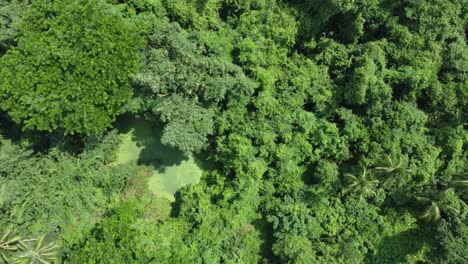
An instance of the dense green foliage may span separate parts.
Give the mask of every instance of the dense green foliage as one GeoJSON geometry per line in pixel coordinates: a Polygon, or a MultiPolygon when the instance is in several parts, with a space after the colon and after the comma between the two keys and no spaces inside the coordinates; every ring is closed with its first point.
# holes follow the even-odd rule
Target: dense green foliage
{"type": "Polygon", "coordinates": [[[95,222],[104,212],[105,205],[114,194],[118,194],[123,188],[127,179],[136,172],[134,168],[104,167],[112,158],[113,150],[119,139],[115,134],[111,134],[101,142],[97,148],[87,151],[78,157],[74,157],[55,148],[51,149],[47,155],[35,155],[7,141],[1,141],[0,162],[9,166],[3,166],[0,170],[2,188],[0,190],[0,209],[3,213],[1,223],[7,226],[12,225],[29,235],[37,235],[45,233],[57,235],[58,231],[63,238],[76,239],[76,232],[95,222]]]}
{"type": "Polygon", "coordinates": [[[68,133],[78,133],[89,134],[99,132],[107,128],[122,111],[122,106],[130,97],[132,93],[129,84],[129,75],[137,70],[137,52],[141,43],[136,24],[127,21],[116,11],[102,1],[66,1],[36,0],[25,14],[19,26],[18,44],[10,49],[3,57],[0,66],[0,100],[0,106],[17,122],[21,122],[26,129],[51,130],[62,128],[68,133]]]}
{"type": "Polygon", "coordinates": [[[207,147],[207,136],[213,134],[214,130],[213,119],[218,107],[232,96],[245,96],[252,93],[254,84],[244,74],[241,68],[222,59],[218,53],[209,50],[202,41],[200,34],[187,32],[181,29],[178,23],[163,22],[156,23],[150,36],[148,48],[143,55],[142,69],[135,79],[138,96],[135,100],[141,104],[139,111],[144,111],[159,119],[165,123],[162,139],[163,143],[176,147],[185,152],[197,152],[207,147]]]}
{"type": "MultiPolygon", "coordinates": [[[[468,49],[466,39],[468,8],[465,0],[369,0],[307,0],[203,0],[51,1],[0,1],[0,10],[5,10],[0,22],[0,112],[0,223],[1,229],[15,228],[22,237],[41,237],[60,246],[57,263],[468,263],[468,135],[466,131],[468,116],[468,49]],[[151,171],[167,169],[158,159],[124,165],[115,161],[121,138],[114,130],[104,131],[122,113],[142,118],[161,128],[160,142],[188,155],[195,155],[204,171],[199,184],[181,187],[173,203],[154,195],[148,188],[151,171]]],[[[151,140],[139,140],[138,152],[150,151],[151,140]]]]}
{"type": "Polygon", "coordinates": [[[17,29],[16,25],[21,19],[24,13],[27,8],[28,1],[24,0],[0,0],[0,30],[0,55],[4,53],[14,42],[14,38],[17,34],[18,29],[17,29]]]}

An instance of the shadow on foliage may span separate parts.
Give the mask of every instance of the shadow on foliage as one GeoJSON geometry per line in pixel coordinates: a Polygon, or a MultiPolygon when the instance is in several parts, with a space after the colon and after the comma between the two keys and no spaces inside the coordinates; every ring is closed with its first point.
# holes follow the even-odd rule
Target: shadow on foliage
{"type": "Polygon", "coordinates": [[[214,158],[216,155],[214,148],[208,147],[207,149],[203,150],[198,153],[194,153],[192,154],[194,161],[199,168],[203,171],[211,171],[222,168],[221,164],[217,163],[215,159],[214,158]]]}
{"type": "Polygon", "coordinates": [[[415,254],[420,250],[421,250],[427,240],[423,231],[419,229],[415,228],[384,238],[379,244],[376,249],[377,254],[372,256],[367,257],[364,262],[365,264],[388,263],[407,263],[407,256],[415,254]]]}
{"type": "Polygon", "coordinates": [[[262,243],[261,248],[262,256],[270,262],[268,263],[276,264],[274,263],[279,263],[277,258],[274,254],[273,249],[272,251],[274,239],[273,232],[274,234],[273,225],[264,218],[253,221],[253,225],[256,229],[260,231],[262,243]]]}
{"type": "Polygon", "coordinates": [[[297,37],[297,43],[304,43],[308,42],[312,38],[323,36],[321,35],[326,36],[327,32],[325,32],[327,23],[329,23],[329,19],[338,13],[339,13],[339,9],[333,1],[321,1],[315,0],[309,1],[291,0],[286,2],[287,6],[296,10],[300,15],[298,16],[299,20],[299,25],[297,37]]]}
{"type": "Polygon", "coordinates": [[[1,108],[0,111],[0,136],[3,136],[2,137],[10,140],[15,141],[19,139],[22,133],[21,131],[21,127],[12,121],[10,117],[6,113],[1,111],[1,108]]]}
{"type": "Polygon", "coordinates": [[[0,137],[6,139],[27,149],[31,150],[35,153],[47,153],[52,148],[56,148],[62,152],[66,152],[72,155],[77,155],[82,153],[85,144],[83,138],[79,135],[65,135],[63,130],[59,129],[52,132],[33,130],[24,130],[23,126],[14,122],[7,113],[0,111],[0,137]]]}
{"type": "Polygon", "coordinates": [[[171,203],[171,209],[170,216],[174,218],[180,217],[179,216],[180,212],[182,203],[183,203],[182,195],[180,191],[176,191],[176,192],[174,195],[174,202],[171,203]]]}

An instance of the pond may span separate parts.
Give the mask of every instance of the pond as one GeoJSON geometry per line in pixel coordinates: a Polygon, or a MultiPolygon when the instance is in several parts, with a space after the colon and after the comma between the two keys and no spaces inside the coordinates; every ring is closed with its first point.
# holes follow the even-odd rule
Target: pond
{"type": "Polygon", "coordinates": [[[149,122],[141,119],[126,116],[122,118],[117,122],[116,126],[122,138],[122,142],[119,148],[117,159],[117,164],[128,164],[135,163],[141,165],[151,166],[154,168],[152,176],[148,180],[148,187],[156,196],[174,201],[174,195],[177,190],[182,187],[191,184],[197,184],[202,174],[202,171],[193,156],[188,156],[179,150],[172,148],[161,143],[161,128],[153,125],[149,122]]]}

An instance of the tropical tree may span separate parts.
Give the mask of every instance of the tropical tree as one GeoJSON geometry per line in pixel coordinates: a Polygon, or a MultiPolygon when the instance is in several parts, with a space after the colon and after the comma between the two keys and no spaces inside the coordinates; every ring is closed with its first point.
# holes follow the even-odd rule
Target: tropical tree
{"type": "Polygon", "coordinates": [[[343,186],[342,193],[344,194],[348,194],[352,193],[361,197],[365,198],[376,195],[375,189],[379,182],[378,180],[372,179],[372,176],[368,174],[366,169],[364,167],[363,172],[360,176],[356,176],[350,173],[345,173],[344,175],[346,184],[343,186]]]}
{"type": "Polygon", "coordinates": [[[31,264],[50,264],[55,262],[59,247],[52,242],[48,244],[44,244],[44,235],[35,239],[24,239],[19,236],[13,228],[8,228],[2,235],[0,239],[0,263],[31,264]]]}
{"type": "Polygon", "coordinates": [[[142,55],[141,71],[133,77],[135,88],[135,105],[135,109],[151,119],[162,121],[163,125],[162,138],[162,143],[179,149],[187,153],[198,152],[206,148],[208,144],[208,137],[213,134],[215,119],[219,106],[225,105],[231,97],[245,96],[252,93],[256,83],[247,78],[240,67],[223,59],[220,55],[206,47],[201,35],[197,32],[183,30],[178,23],[172,23],[162,20],[154,24],[153,33],[149,36],[148,47],[142,55]]]}
{"type": "Polygon", "coordinates": [[[3,263],[8,263],[11,254],[17,250],[18,250],[18,245],[21,240],[21,237],[17,235],[16,234],[15,230],[11,228],[8,228],[2,235],[0,239],[0,262],[3,263]]]}
{"type": "Polygon", "coordinates": [[[398,187],[405,183],[404,179],[408,180],[407,179],[408,174],[412,170],[406,169],[403,164],[402,159],[393,158],[389,155],[385,155],[385,158],[373,169],[378,173],[382,175],[382,186],[388,188],[392,187],[396,184],[398,187]]]}
{"type": "Polygon", "coordinates": [[[377,171],[381,171],[387,173],[391,173],[400,169],[402,164],[401,159],[397,160],[392,159],[389,155],[385,155],[385,158],[383,162],[382,161],[382,166],[378,166],[374,168],[377,171]]]}
{"type": "Polygon", "coordinates": [[[16,25],[20,20],[28,6],[28,0],[0,0],[0,52],[0,56],[11,46],[14,44],[14,38],[18,31],[16,25]]]}
{"type": "Polygon", "coordinates": [[[8,50],[0,61],[0,106],[16,122],[24,125],[25,129],[51,131],[60,128],[67,133],[96,134],[108,128],[118,115],[124,111],[123,106],[132,95],[129,79],[131,74],[138,70],[138,51],[143,42],[136,24],[130,23],[111,5],[102,0],[83,1],[61,0],[34,0],[19,24],[20,32],[17,40],[18,44],[8,50]]]}
{"type": "MultiPolygon", "coordinates": [[[[441,180],[435,180],[429,185],[422,186],[424,195],[420,196],[416,196],[416,200],[418,201],[423,205],[424,209],[423,213],[420,216],[421,219],[431,222],[435,222],[441,218],[441,204],[447,199],[447,195],[450,189],[454,189],[455,193],[462,196],[467,194],[468,188],[468,176],[465,170],[463,172],[455,175],[452,179],[447,181],[441,180]],[[424,191],[424,187],[426,190],[424,191]]],[[[454,211],[458,213],[456,209],[449,207],[448,209],[454,211]]]]}
{"type": "Polygon", "coordinates": [[[437,200],[433,200],[429,198],[425,197],[419,197],[418,200],[422,202],[427,204],[424,210],[420,215],[419,217],[424,220],[428,222],[434,222],[438,221],[441,217],[441,212],[439,204],[437,200]]]}
{"type": "Polygon", "coordinates": [[[167,124],[164,127],[161,139],[161,142],[166,145],[177,148],[187,153],[197,152],[205,148],[208,143],[207,136],[213,133],[214,128],[213,119],[214,114],[212,109],[207,109],[198,104],[193,100],[181,96],[171,95],[161,100],[157,106],[153,109],[154,112],[160,114],[160,119],[167,124]]]}
{"type": "Polygon", "coordinates": [[[12,263],[19,264],[50,264],[54,263],[57,257],[58,251],[57,252],[58,246],[52,242],[48,244],[45,244],[44,241],[45,236],[43,235],[36,239],[30,239],[20,240],[18,244],[18,252],[12,258],[12,263]]]}
{"type": "Polygon", "coordinates": [[[425,195],[421,196],[416,196],[416,200],[422,204],[423,209],[422,213],[418,216],[423,220],[430,222],[434,222],[438,221],[441,217],[441,204],[444,200],[446,198],[446,194],[448,189],[446,188],[439,190],[437,189],[436,185],[432,185],[425,195]]]}
{"type": "Polygon", "coordinates": [[[449,181],[448,182],[448,186],[455,189],[456,193],[460,194],[460,196],[464,197],[468,196],[468,170],[467,172],[466,170],[456,175],[449,181]]]}

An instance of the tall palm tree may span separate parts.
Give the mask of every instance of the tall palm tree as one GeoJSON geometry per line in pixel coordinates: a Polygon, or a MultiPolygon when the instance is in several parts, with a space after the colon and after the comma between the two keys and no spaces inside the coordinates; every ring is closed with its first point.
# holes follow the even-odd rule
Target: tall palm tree
{"type": "Polygon", "coordinates": [[[9,263],[9,259],[12,253],[16,251],[18,249],[18,245],[21,240],[21,236],[16,235],[15,229],[9,228],[5,231],[4,231],[0,238],[0,263],[9,263]]]}
{"type": "Polygon", "coordinates": [[[441,208],[441,206],[444,202],[451,187],[445,182],[438,181],[434,181],[429,185],[424,186],[421,188],[427,188],[422,196],[415,196],[416,200],[424,207],[424,211],[420,215],[420,219],[430,222],[434,222],[438,221],[441,217],[441,213],[442,209],[453,212],[458,215],[459,210],[446,204],[444,208],[441,208]]]}
{"type": "Polygon", "coordinates": [[[448,181],[448,186],[455,189],[456,193],[463,197],[467,197],[468,195],[468,171],[464,169],[464,171],[460,173],[455,175],[452,179],[453,180],[448,181]]]}
{"type": "MultiPolygon", "coordinates": [[[[449,190],[453,188],[456,194],[463,196],[468,194],[468,174],[466,169],[462,172],[457,174],[449,181],[445,180],[433,180],[429,185],[420,186],[420,190],[425,194],[421,196],[415,196],[416,200],[420,202],[424,206],[424,210],[420,217],[422,219],[431,222],[435,222],[441,218],[441,210],[440,206],[446,198],[449,190]]],[[[443,208],[446,210],[450,210],[455,213],[459,213],[458,209],[449,206],[448,208],[443,208]]]]}
{"type": "Polygon", "coordinates": [[[396,171],[400,169],[402,165],[402,163],[401,159],[396,160],[392,159],[389,155],[385,155],[385,159],[382,162],[381,166],[375,167],[375,170],[384,172],[389,173],[396,171]]]}
{"type": "Polygon", "coordinates": [[[431,201],[429,205],[428,205],[420,216],[420,218],[428,222],[437,222],[441,217],[440,209],[439,204],[435,201],[431,201]]]}
{"type": "Polygon", "coordinates": [[[0,264],[7,264],[11,263],[22,264],[51,264],[55,262],[58,248],[54,243],[44,244],[44,235],[36,239],[24,239],[17,235],[13,228],[9,228],[0,236],[0,264]]]}
{"type": "Polygon", "coordinates": [[[404,177],[408,175],[407,173],[412,171],[409,169],[404,168],[403,164],[401,159],[393,158],[386,154],[384,159],[380,162],[379,166],[375,167],[374,170],[379,173],[383,176],[382,185],[387,188],[391,187],[396,184],[399,188],[405,181],[401,180],[402,175],[404,177]]]}
{"type": "Polygon", "coordinates": [[[57,251],[58,247],[54,243],[44,244],[44,235],[36,239],[29,239],[20,241],[18,248],[19,252],[13,257],[13,263],[18,264],[51,264],[55,262],[57,255],[57,251]]]}
{"type": "Polygon", "coordinates": [[[366,198],[370,196],[375,196],[376,194],[374,190],[380,181],[372,179],[367,173],[366,167],[365,169],[364,167],[363,172],[360,176],[356,176],[350,173],[345,173],[344,175],[346,182],[346,184],[341,192],[344,194],[354,193],[360,197],[366,198]]]}
{"type": "Polygon", "coordinates": [[[445,198],[446,190],[439,192],[434,188],[429,191],[423,196],[416,196],[416,200],[421,203],[424,208],[422,213],[418,216],[423,220],[429,222],[434,222],[438,221],[441,217],[441,215],[440,202],[445,198]]]}

